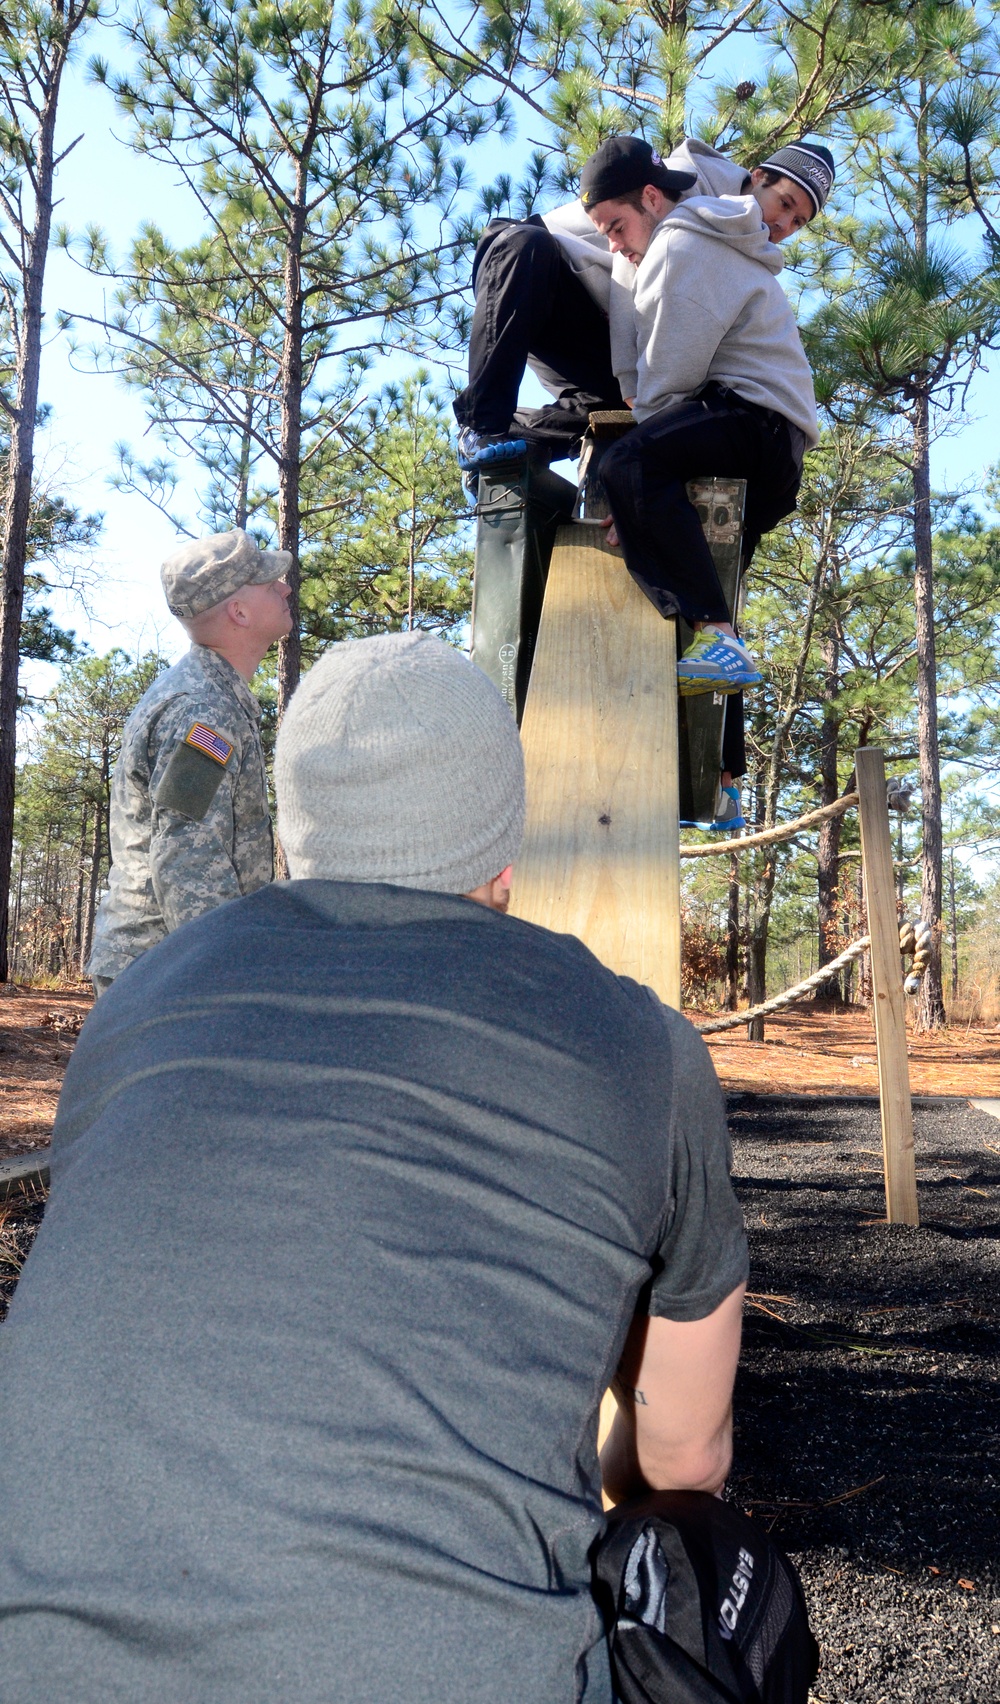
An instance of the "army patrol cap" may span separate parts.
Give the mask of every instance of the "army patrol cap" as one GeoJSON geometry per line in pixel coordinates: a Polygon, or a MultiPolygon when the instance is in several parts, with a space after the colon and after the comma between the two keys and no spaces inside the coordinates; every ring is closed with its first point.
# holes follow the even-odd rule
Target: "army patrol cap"
{"type": "Polygon", "coordinates": [[[279,834],[292,877],[389,884],[450,894],[466,894],[500,874],[518,856],[523,830],[525,800],[523,756],[513,715],[496,687],[468,658],[440,639],[416,631],[334,643],[303,678],[290,702],[277,736],[275,771],[279,834]]]}
{"type": "Polygon", "coordinates": [[[245,586],[270,583],[283,577],[291,569],[292,557],[290,551],[262,551],[243,529],[236,528],[229,532],[189,542],[165,560],[161,568],[161,582],[169,610],[177,619],[190,620],[221,603],[245,586]]]}

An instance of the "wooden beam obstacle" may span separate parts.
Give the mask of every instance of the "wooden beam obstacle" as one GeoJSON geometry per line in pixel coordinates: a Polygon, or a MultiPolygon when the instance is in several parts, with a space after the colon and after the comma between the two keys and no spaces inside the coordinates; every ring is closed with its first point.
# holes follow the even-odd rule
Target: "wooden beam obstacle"
{"type": "MultiPolygon", "coordinates": [[[[600,481],[601,450],[631,422],[626,415],[595,417],[584,494],[585,519],[567,521],[576,493],[568,481],[540,484],[527,468],[481,479],[473,656],[495,678],[521,722],[529,794],[525,842],[514,872],[511,912],[557,931],[576,934],[609,968],[652,986],[667,1004],[681,1008],[679,840],[682,788],[715,804],[723,721],[709,694],[687,702],[703,715],[697,738],[679,742],[676,622],[663,620],[638,588],[594,521],[607,510],[600,481]]],[[[901,966],[883,757],[874,747],[856,753],[863,868],[870,932],[888,1221],[919,1224],[901,966]]],[[[703,481],[690,486],[734,612],[738,591],[743,482],[703,481]]]]}
{"type": "Polygon", "coordinates": [[[680,1007],[680,922],[676,666],[675,623],[664,620],[642,594],[598,528],[579,522],[562,526],[556,535],[522,723],[528,802],[525,841],[514,871],[511,908],[514,915],[580,937],[609,968],[652,986],[667,1004],[680,1007]]]}
{"type": "MultiPolygon", "coordinates": [[[[679,707],[676,685],[677,623],[663,619],[639,590],[594,521],[608,512],[599,473],[603,451],[635,421],[627,411],[592,415],[585,453],[584,519],[559,525],[551,546],[542,602],[537,564],[527,545],[533,489],[531,465],[506,469],[506,491],[497,475],[480,477],[476,599],[473,618],[473,658],[493,676],[520,717],[529,791],[525,843],[515,870],[511,909],[517,916],[578,935],[608,967],[652,985],[667,1004],[680,1007],[680,892],[678,851],[681,804],[701,817],[714,815],[721,754],[723,704],[709,695],[679,707]]],[[[737,597],[743,482],[704,480],[689,487],[734,608],[737,597]]]]}

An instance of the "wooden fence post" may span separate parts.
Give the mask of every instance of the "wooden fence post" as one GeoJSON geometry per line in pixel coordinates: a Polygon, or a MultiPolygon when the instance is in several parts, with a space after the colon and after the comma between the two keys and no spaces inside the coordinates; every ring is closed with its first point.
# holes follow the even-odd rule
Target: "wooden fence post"
{"type": "Polygon", "coordinates": [[[919,1225],[916,1183],[912,1108],[906,1045],[905,1008],[883,752],[867,746],[855,752],[862,848],[862,866],[868,918],[883,1146],[887,1221],[919,1225]]]}

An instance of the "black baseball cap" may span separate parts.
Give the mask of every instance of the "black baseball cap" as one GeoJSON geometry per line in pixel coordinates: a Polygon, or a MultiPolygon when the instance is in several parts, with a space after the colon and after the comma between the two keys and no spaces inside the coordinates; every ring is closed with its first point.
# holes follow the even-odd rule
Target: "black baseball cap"
{"type": "Polygon", "coordinates": [[[585,209],[589,210],[601,202],[620,198],[629,192],[651,184],[675,201],[698,181],[693,174],[669,169],[649,143],[640,138],[615,136],[605,141],[584,165],[581,175],[581,200],[585,209]]]}

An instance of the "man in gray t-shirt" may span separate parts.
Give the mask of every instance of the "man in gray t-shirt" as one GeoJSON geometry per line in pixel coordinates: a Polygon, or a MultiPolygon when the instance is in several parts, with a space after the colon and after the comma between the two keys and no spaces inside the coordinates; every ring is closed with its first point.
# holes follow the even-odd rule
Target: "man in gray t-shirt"
{"type": "Polygon", "coordinates": [[[577,940],[503,916],[523,818],[523,776],[514,721],[487,679],[450,648],[414,633],[334,647],[303,680],[278,739],[279,830],[294,877],[189,922],[123,972],[88,1021],[68,1072],[54,1142],[51,1203],[1,1337],[0,1695],[28,1704],[334,1704],[611,1704],[608,1658],[590,1587],[590,1553],[602,1523],[596,1439],[600,1396],[620,1366],[620,1409],[603,1476],[616,1496],[662,1484],[718,1489],[728,1468],[730,1400],[747,1255],[740,1213],[731,1190],[722,1100],[701,1039],[647,991],[603,968],[577,940]]]}

